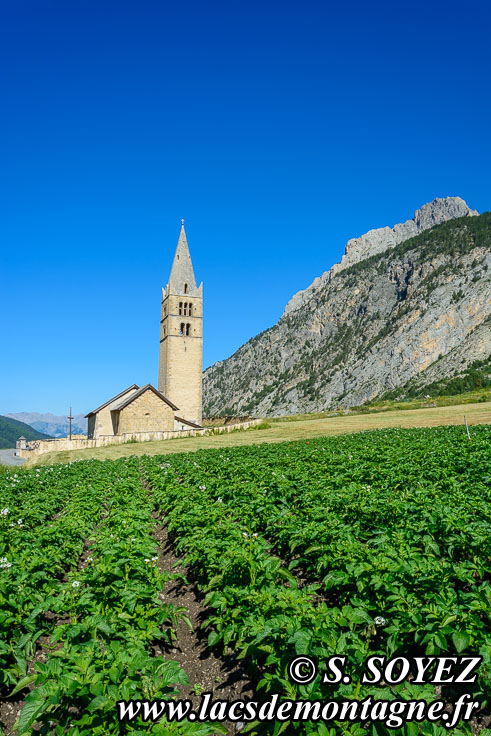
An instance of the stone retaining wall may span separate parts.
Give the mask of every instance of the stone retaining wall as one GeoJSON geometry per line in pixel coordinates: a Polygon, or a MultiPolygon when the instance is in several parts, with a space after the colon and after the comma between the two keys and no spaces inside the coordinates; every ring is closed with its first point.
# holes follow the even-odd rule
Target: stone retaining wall
{"type": "Polygon", "coordinates": [[[37,440],[29,443],[27,448],[17,448],[16,452],[17,456],[27,458],[37,455],[67,450],[85,449],[116,444],[122,444],[134,441],[141,442],[189,437],[227,433],[237,430],[244,430],[262,423],[263,419],[252,419],[245,422],[219,427],[209,427],[201,429],[175,430],[156,432],[135,432],[118,435],[103,435],[96,439],[69,439],[65,438],[50,440],[37,440]]]}

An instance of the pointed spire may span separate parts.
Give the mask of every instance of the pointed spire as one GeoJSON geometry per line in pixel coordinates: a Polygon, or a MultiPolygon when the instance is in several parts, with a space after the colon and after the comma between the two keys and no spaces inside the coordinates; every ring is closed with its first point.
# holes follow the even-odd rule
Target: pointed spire
{"type": "Polygon", "coordinates": [[[195,294],[197,290],[195,278],[184,226],[184,220],[181,220],[181,229],[175,254],[172,266],[167,289],[170,293],[182,295],[188,294],[191,295],[195,294]]]}

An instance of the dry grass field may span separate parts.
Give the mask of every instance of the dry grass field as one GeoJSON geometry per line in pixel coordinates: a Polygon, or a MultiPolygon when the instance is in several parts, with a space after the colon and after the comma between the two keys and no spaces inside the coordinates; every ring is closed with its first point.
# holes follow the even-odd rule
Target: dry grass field
{"type": "Polygon", "coordinates": [[[469,425],[491,423],[491,401],[482,403],[467,404],[354,415],[299,419],[299,421],[269,420],[270,428],[234,432],[227,434],[140,443],[130,443],[91,449],[59,452],[34,457],[25,465],[61,463],[82,459],[114,459],[131,455],[151,455],[193,451],[202,449],[300,440],[309,438],[393,427],[427,427],[454,424],[461,424],[465,433],[464,414],[469,425]]]}

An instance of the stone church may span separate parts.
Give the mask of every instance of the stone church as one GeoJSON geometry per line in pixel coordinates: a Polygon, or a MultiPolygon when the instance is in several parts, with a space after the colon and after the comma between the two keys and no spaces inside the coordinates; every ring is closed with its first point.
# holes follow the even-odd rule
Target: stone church
{"type": "Polygon", "coordinates": [[[87,415],[89,439],[99,439],[104,437],[141,434],[200,428],[202,419],[202,337],[203,295],[202,283],[197,288],[183,220],[168,283],[162,291],[160,330],[160,352],[158,389],[150,384],[140,387],[134,384],[110,399],[87,415]]]}

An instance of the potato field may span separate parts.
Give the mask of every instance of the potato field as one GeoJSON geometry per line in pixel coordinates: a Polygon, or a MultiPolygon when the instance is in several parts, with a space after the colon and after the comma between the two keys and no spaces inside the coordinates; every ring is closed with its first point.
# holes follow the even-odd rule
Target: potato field
{"type": "MultiPolygon", "coordinates": [[[[85,461],[23,470],[13,469],[0,476],[0,727],[4,734],[176,734],[201,736],[240,732],[218,722],[118,721],[117,701],[175,699],[189,677],[171,653],[179,644],[177,628],[188,623],[186,608],[167,598],[168,585],[183,574],[160,569],[157,525],[164,527],[196,590],[203,610],[200,626],[214,655],[240,662],[252,685],[255,701],[277,694],[283,699],[320,701],[365,699],[452,700],[467,692],[482,705],[471,721],[447,728],[438,723],[412,721],[394,730],[404,736],[485,733],[490,700],[491,641],[490,520],[491,433],[489,426],[475,426],[470,441],[462,427],[376,431],[303,441],[109,461],[85,461]],[[474,684],[415,684],[413,675],[400,683],[361,683],[366,660],[373,655],[384,657],[481,656],[482,660],[474,684]],[[295,684],[287,670],[294,656],[306,656],[318,663],[318,674],[309,684],[295,684]],[[323,683],[328,657],[343,656],[349,682],[323,683]]],[[[238,725],[241,733],[383,736],[392,732],[380,722],[258,722],[246,719],[238,725]]]]}

